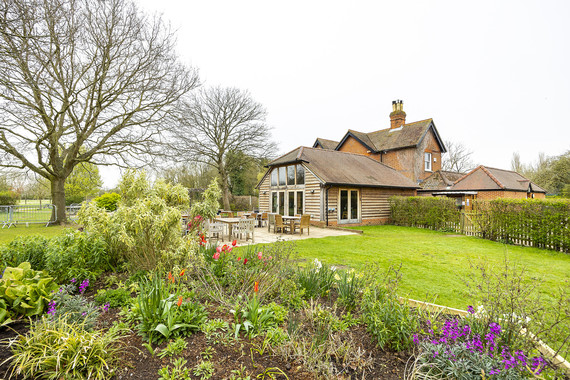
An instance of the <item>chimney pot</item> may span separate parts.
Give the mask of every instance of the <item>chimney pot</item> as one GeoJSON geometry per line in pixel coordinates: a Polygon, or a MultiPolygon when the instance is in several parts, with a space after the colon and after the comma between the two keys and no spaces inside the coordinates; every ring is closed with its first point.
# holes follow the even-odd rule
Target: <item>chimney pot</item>
{"type": "Polygon", "coordinates": [[[391,129],[399,128],[401,126],[405,124],[406,113],[403,110],[403,101],[398,99],[392,102],[393,107],[393,111],[390,113],[391,129]]]}

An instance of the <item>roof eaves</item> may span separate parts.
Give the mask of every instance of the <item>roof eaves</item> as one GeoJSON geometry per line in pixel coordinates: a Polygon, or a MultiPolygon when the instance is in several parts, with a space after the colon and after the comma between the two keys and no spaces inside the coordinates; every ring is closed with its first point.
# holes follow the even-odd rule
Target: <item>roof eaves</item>
{"type": "Polygon", "coordinates": [[[420,187],[418,186],[405,186],[377,185],[368,184],[348,183],[327,182],[323,183],[326,185],[335,186],[351,186],[356,187],[377,188],[391,188],[410,189],[420,189],[420,187]]]}

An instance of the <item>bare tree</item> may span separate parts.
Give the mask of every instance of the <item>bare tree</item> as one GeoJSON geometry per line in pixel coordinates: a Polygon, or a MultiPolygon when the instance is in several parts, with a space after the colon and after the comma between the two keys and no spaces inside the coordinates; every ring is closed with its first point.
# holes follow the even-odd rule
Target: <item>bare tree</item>
{"type": "Polygon", "coordinates": [[[451,171],[455,172],[464,173],[470,170],[474,165],[471,159],[473,152],[469,150],[461,143],[455,143],[451,141],[446,141],[445,144],[447,148],[447,152],[442,158],[442,169],[446,171],[451,171]]]}
{"type": "Polygon", "coordinates": [[[193,96],[191,101],[186,106],[183,118],[177,132],[175,147],[177,152],[185,152],[188,157],[215,167],[220,177],[223,196],[223,207],[228,210],[230,206],[230,195],[226,165],[228,152],[240,150],[253,157],[265,157],[270,156],[276,145],[270,141],[270,130],[265,122],[266,112],[263,106],[253,100],[248,92],[233,88],[212,87],[201,91],[193,96]]]}
{"type": "Polygon", "coordinates": [[[0,166],[30,170],[50,181],[52,198],[56,206],[58,222],[65,222],[65,182],[75,166],[83,162],[125,165],[158,153],[156,142],[160,141],[176,106],[183,96],[199,84],[196,72],[181,65],[174,53],[174,37],[168,26],[158,17],[148,17],[142,14],[130,0],[3,0],[0,5],[0,149],[0,166]]]}

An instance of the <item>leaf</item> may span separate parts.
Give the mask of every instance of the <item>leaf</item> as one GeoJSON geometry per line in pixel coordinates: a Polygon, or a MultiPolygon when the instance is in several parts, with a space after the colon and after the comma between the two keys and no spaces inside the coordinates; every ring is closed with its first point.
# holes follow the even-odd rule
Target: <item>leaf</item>
{"type": "Polygon", "coordinates": [[[157,325],[154,330],[157,331],[163,335],[164,337],[169,338],[171,332],[166,325],[162,324],[157,325]]]}

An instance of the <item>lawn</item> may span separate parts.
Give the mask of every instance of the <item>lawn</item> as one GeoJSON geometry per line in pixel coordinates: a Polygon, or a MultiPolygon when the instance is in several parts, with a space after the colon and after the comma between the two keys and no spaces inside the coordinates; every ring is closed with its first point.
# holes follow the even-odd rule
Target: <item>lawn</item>
{"type": "Polygon", "coordinates": [[[468,296],[464,280],[471,271],[470,263],[486,262],[494,268],[502,268],[506,256],[511,261],[522,265],[528,273],[540,281],[542,289],[557,287],[565,280],[570,280],[570,255],[542,249],[507,245],[478,238],[451,234],[416,228],[392,226],[387,225],[358,227],[365,232],[360,235],[301,240],[297,241],[297,247],[301,258],[312,260],[316,258],[330,265],[345,265],[364,270],[372,263],[378,263],[383,267],[402,264],[401,270],[403,277],[400,289],[400,295],[419,300],[433,300],[437,295],[436,303],[464,309],[473,302],[468,296]]]}
{"type": "Polygon", "coordinates": [[[61,226],[52,226],[46,227],[42,224],[31,224],[27,227],[24,225],[19,225],[15,227],[7,228],[0,229],[0,244],[7,243],[11,241],[18,236],[41,235],[49,237],[55,236],[59,234],[65,228],[61,226]]]}

